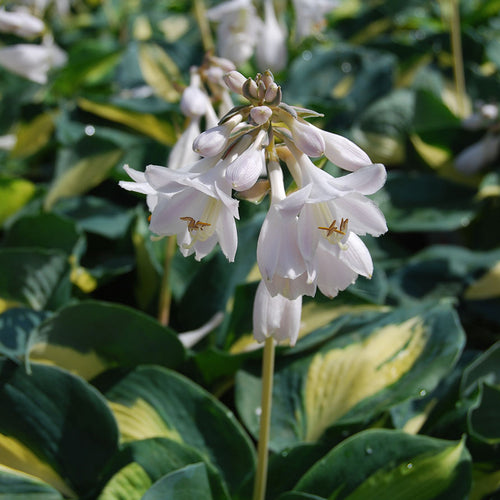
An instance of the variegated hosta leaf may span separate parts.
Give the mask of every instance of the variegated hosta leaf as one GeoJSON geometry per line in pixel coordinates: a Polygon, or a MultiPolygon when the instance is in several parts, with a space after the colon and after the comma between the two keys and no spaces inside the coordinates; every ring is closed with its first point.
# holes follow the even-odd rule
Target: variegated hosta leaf
{"type": "Polygon", "coordinates": [[[133,440],[157,437],[165,437],[176,442],[196,448],[206,460],[218,469],[232,495],[240,489],[246,477],[253,473],[254,465],[254,451],[249,439],[230,411],[208,393],[180,375],[163,368],[150,366],[141,366],[108,385],[104,390],[117,419],[122,440],[133,444],[133,440]]]}
{"type": "MultiPolygon", "coordinates": [[[[464,334],[453,309],[448,303],[432,307],[404,308],[395,310],[344,334],[340,331],[337,336],[307,357],[278,363],[275,376],[271,437],[271,447],[276,450],[301,442],[313,442],[320,438],[330,426],[365,422],[394,405],[410,398],[419,398],[431,391],[453,366],[463,347],[464,334]]],[[[238,409],[245,423],[256,436],[260,401],[260,378],[252,372],[241,370],[237,376],[236,399],[238,409]]]]}
{"type": "Polygon", "coordinates": [[[367,430],[359,433],[344,441],[314,465],[298,482],[293,490],[336,500],[407,500],[411,498],[422,500],[431,500],[439,498],[467,499],[471,484],[471,459],[463,440],[458,442],[441,440],[423,436],[412,436],[399,431],[381,430],[367,430]]]}

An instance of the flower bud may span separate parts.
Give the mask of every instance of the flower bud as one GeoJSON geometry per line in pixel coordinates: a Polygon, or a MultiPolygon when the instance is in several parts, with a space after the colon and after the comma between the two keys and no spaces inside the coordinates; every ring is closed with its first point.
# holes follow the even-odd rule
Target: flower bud
{"type": "Polygon", "coordinates": [[[354,171],[364,166],[371,165],[372,162],[367,154],[363,150],[350,140],[342,136],[321,130],[321,133],[325,142],[325,155],[331,162],[339,167],[349,171],[354,171]]]}
{"type": "Polygon", "coordinates": [[[319,129],[305,121],[300,119],[294,119],[290,116],[284,113],[286,123],[291,132],[295,146],[308,156],[313,157],[318,157],[323,155],[325,151],[325,142],[319,129]]]}
{"type": "Polygon", "coordinates": [[[252,119],[257,125],[261,125],[265,123],[269,120],[272,115],[272,110],[267,106],[256,106],[251,109],[250,114],[252,119]]]}
{"type": "Polygon", "coordinates": [[[295,345],[299,334],[302,304],[302,296],[300,295],[295,299],[291,300],[279,295],[271,296],[262,280],[258,286],[255,298],[253,312],[254,337],[258,342],[262,342],[268,337],[274,337],[278,342],[281,341],[289,340],[291,346],[295,345]]]}
{"type": "Polygon", "coordinates": [[[271,84],[267,86],[266,92],[264,98],[265,101],[269,103],[276,104],[272,101],[274,101],[278,94],[279,86],[274,82],[271,83],[271,84]]]}
{"type": "Polygon", "coordinates": [[[180,107],[183,114],[188,117],[199,117],[205,114],[207,110],[208,104],[208,98],[206,94],[199,88],[195,86],[189,85],[184,91],[181,98],[180,107]]]}
{"type": "Polygon", "coordinates": [[[224,75],[223,79],[228,88],[233,92],[237,93],[242,96],[243,92],[242,88],[247,79],[243,75],[237,71],[233,70],[234,71],[230,71],[224,75]]]}
{"type": "Polygon", "coordinates": [[[229,132],[225,125],[219,125],[203,132],[197,136],[192,145],[194,151],[200,155],[206,157],[212,157],[221,153],[226,146],[229,132]]]}
{"type": "Polygon", "coordinates": [[[249,78],[245,81],[245,82],[242,87],[243,96],[247,98],[248,100],[257,99],[258,97],[258,88],[256,83],[253,79],[249,78]]]}

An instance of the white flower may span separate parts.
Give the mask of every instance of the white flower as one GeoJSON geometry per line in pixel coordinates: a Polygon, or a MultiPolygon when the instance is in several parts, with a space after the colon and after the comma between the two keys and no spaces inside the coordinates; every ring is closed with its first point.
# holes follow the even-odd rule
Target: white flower
{"type": "Polygon", "coordinates": [[[17,141],[17,139],[16,135],[12,134],[8,134],[6,135],[0,136],[0,150],[4,150],[8,151],[14,148],[15,145],[17,141]]]}
{"type": "Polygon", "coordinates": [[[338,4],[338,0],[293,0],[295,10],[296,28],[296,37],[298,41],[314,33],[324,22],[324,15],[334,9],[338,4]]]}
{"type": "Polygon", "coordinates": [[[65,64],[67,59],[66,53],[54,44],[47,43],[43,45],[27,44],[18,44],[6,47],[0,48],[0,65],[14,73],[40,84],[45,84],[48,80],[47,74],[51,68],[61,66],[65,64]]]}
{"type": "Polygon", "coordinates": [[[253,310],[253,331],[255,339],[259,342],[263,342],[268,337],[272,336],[278,341],[290,340],[290,346],[294,346],[297,340],[300,326],[301,311],[302,303],[302,295],[292,300],[286,298],[280,295],[271,296],[267,288],[261,280],[258,287],[255,298],[253,310]]]}
{"type": "Polygon", "coordinates": [[[0,11],[0,32],[11,33],[24,38],[29,38],[40,35],[44,31],[45,26],[42,20],[23,10],[7,11],[3,8],[0,11]]]}
{"type": "Polygon", "coordinates": [[[203,132],[195,138],[192,144],[192,149],[201,156],[210,157],[220,154],[226,147],[228,142],[229,136],[236,125],[240,123],[242,119],[242,115],[238,114],[233,117],[222,124],[211,128],[203,132]]]}
{"type": "MultiPolygon", "coordinates": [[[[150,226],[151,231],[161,236],[177,235],[177,240],[181,253],[185,256],[195,253],[195,259],[200,260],[213,250],[218,241],[229,262],[234,261],[237,245],[237,237],[235,220],[238,216],[238,201],[231,198],[231,188],[224,176],[224,166],[218,165],[203,173],[183,172],[150,164],[143,175],[135,171],[133,175],[138,181],[137,187],[121,182],[120,185],[126,189],[148,194],[151,200],[152,211],[150,226]]],[[[200,164],[206,161],[200,160],[200,164]]]]}
{"type": "Polygon", "coordinates": [[[256,59],[258,68],[263,71],[269,69],[273,71],[281,71],[286,65],[288,60],[286,43],[287,35],[286,29],[278,23],[274,9],[272,0],[264,0],[264,21],[261,26],[256,47],[256,59]]]}
{"type": "Polygon", "coordinates": [[[257,37],[258,30],[261,22],[257,15],[251,0],[229,0],[207,10],[207,16],[209,20],[219,23],[217,29],[217,42],[218,54],[222,57],[228,59],[238,65],[244,63],[252,56],[257,37]]]}

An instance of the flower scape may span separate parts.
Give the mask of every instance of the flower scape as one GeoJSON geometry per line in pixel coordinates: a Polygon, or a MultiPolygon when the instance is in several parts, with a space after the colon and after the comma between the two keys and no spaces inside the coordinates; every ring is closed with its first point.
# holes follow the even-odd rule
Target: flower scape
{"type": "MultiPolygon", "coordinates": [[[[234,261],[237,249],[238,201],[232,196],[233,190],[242,198],[262,198],[270,190],[270,207],[261,229],[257,249],[257,260],[264,286],[259,287],[254,309],[254,335],[259,342],[271,334],[278,340],[289,339],[292,346],[296,342],[300,324],[301,296],[314,296],[317,288],[328,297],[333,297],[353,283],[359,275],[370,278],[373,270],[372,258],[360,236],[366,235],[379,236],[387,231],[385,219],[377,205],[367,197],[380,189],[385,184],[386,172],[383,164],[373,164],[367,154],[347,138],[316,128],[305,119],[319,116],[314,111],[291,106],[282,101],[282,91],[269,70],[251,79],[232,69],[222,77],[228,88],[249,102],[230,109],[214,127],[207,129],[194,139],[192,148],[201,158],[176,169],[154,165],[147,166],[144,174],[125,167],[133,182],[123,181],[119,184],[126,189],[147,194],[151,213],[150,230],[159,236],[175,236],[183,256],[195,254],[197,261],[208,255],[218,243],[229,262],[234,261]],[[350,173],[337,178],[317,167],[310,158],[324,157],[350,173]],[[286,165],[296,187],[291,193],[286,193],[282,164],[286,165]]],[[[191,85],[186,91],[182,101],[206,99],[200,87],[191,85]]]]}

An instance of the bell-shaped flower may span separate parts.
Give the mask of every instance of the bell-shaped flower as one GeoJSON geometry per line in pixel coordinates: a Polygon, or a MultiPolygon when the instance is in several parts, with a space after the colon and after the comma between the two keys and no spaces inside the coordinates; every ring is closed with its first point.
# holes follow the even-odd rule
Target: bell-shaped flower
{"type": "Polygon", "coordinates": [[[299,334],[302,303],[302,296],[300,295],[296,298],[291,300],[279,295],[271,296],[265,284],[261,281],[258,286],[254,302],[253,313],[253,331],[254,337],[258,342],[262,342],[268,337],[273,337],[277,342],[289,340],[291,346],[295,345],[299,334]]]}
{"type": "Polygon", "coordinates": [[[256,47],[256,59],[258,68],[263,71],[269,69],[273,71],[279,71],[286,67],[288,60],[286,41],[287,39],[287,31],[277,20],[272,0],[264,0],[264,20],[261,24],[259,35],[256,47]]]}
{"type": "Polygon", "coordinates": [[[338,5],[338,0],[293,0],[295,12],[296,26],[296,37],[298,41],[312,34],[320,28],[321,28],[324,23],[324,16],[338,5]]]}
{"type": "Polygon", "coordinates": [[[28,44],[18,44],[0,48],[0,65],[12,72],[39,84],[45,84],[48,80],[48,73],[51,68],[62,66],[66,63],[67,57],[65,52],[51,42],[47,42],[42,45],[28,44]]]}
{"type": "Polygon", "coordinates": [[[280,294],[290,299],[294,299],[301,295],[307,295],[314,296],[316,287],[312,279],[308,277],[306,264],[299,245],[299,235],[298,216],[310,194],[310,185],[279,200],[273,200],[260,231],[257,248],[257,262],[265,284],[272,295],[280,294]]]}
{"type": "Polygon", "coordinates": [[[156,206],[158,197],[157,192],[147,181],[144,173],[133,169],[126,165],[124,165],[124,169],[132,180],[133,181],[119,181],[119,185],[124,189],[142,194],[146,194],[146,198],[149,211],[152,212],[156,206]]]}
{"type": "Polygon", "coordinates": [[[43,33],[45,26],[42,20],[23,10],[7,11],[2,7],[0,10],[0,32],[7,33],[11,33],[24,38],[29,38],[37,36],[43,33]]]}
{"type": "Polygon", "coordinates": [[[224,177],[224,166],[218,165],[200,174],[173,171],[164,167],[151,165],[146,168],[145,177],[148,184],[156,190],[158,197],[157,203],[151,215],[150,230],[159,235],[176,235],[181,253],[185,256],[193,254],[198,261],[211,252],[218,241],[228,261],[234,261],[237,245],[237,236],[235,220],[238,216],[238,202],[231,197],[231,187],[224,177]]]}
{"type": "Polygon", "coordinates": [[[197,73],[195,68],[191,68],[190,83],[184,90],[181,97],[180,107],[183,114],[190,118],[200,117],[206,114],[209,103],[209,99],[205,91],[201,87],[201,81],[200,77],[197,73]]]}
{"type": "Polygon", "coordinates": [[[248,60],[252,56],[254,49],[260,21],[251,0],[231,0],[221,3],[207,10],[207,16],[210,21],[218,22],[217,33],[217,51],[220,56],[233,62],[237,65],[240,65],[248,60]]]}

